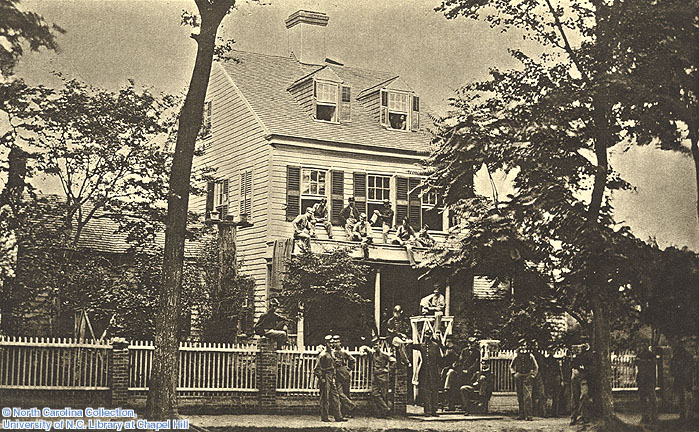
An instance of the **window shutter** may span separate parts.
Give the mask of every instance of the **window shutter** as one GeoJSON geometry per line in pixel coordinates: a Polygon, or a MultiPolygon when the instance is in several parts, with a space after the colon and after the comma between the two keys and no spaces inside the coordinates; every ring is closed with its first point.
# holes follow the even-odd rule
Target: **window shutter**
{"type": "Polygon", "coordinates": [[[405,177],[396,177],[396,224],[401,224],[404,217],[408,216],[408,179],[405,177]]]}
{"type": "Polygon", "coordinates": [[[388,92],[384,90],[381,90],[380,95],[381,100],[380,107],[380,124],[384,126],[388,126],[389,122],[388,109],[388,92]]]}
{"type": "Polygon", "coordinates": [[[410,178],[408,182],[408,191],[412,191],[408,197],[408,214],[410,221],[411,226],[418,231],[422,226],[421,213],[421,200],[418,192],[412,190],[419,186],[421,182],[421,178],[410,178]]]}
{"type": "Polygon", "coordinates": [[[344,201],[344,171],[332,170],[331,173],[331,223],[339,225],[339,215],[343,207],[344,201]]]}
{"type": "Polygon", "coordinates": [[[316,105],[317,97],[317,92],[316,83],[314,79],[313,84],[313,88],[312,107],[312,117],[313,119],[317,119],[317,103],[316,105]]]}
{"type": "Polygon", "coordinates": [[[214,182],[210,180],[207,184],[206,206],[205,215],[205,219],[211,219],[214,208],[214,182]]]}
{"type": "Polygon", "coordinates": [[[360,213],[366,213],[366,186],[367,178],[366,173],[362,173],[354,172],[353,175],[353,191],[355,200],[355,204],[357,208],[360,213]]]}
{"type": "Polygon", "coordinates": [[[340,118],[339,116],[341,122],[351,122],[351,91],[350,87],[346,86],[341,86],[341,95],[339,107],[340,107],[340,118]]]}
{"type": "Polygon", "coordinates": [[[242,173],[240,177],[240,214],[247,214],[249,219],[251,216],[252,190],[252,170],[249,170],[242,173]]]}
{"type": "Polygon", "coordinates": [[[286,211],[286,217],[287,221],[293,221],[294,218],[300,214],[300,167],[291,166],[287,166],[287,188],[286,211]]]}
{"type": "Polygon", "coordinates": [[[412,99],[411,125],[411,130],[415,131],[420,129],[419,128],[419,115],[420,117],[419,108],[419,97],[417,96],[413,96],[412,99]]]}

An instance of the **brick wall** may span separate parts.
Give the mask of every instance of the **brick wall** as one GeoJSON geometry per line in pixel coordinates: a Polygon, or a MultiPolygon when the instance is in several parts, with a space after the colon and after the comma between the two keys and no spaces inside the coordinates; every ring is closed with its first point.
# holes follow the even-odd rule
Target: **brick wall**
{"type": "Polygon", "coordinates": [[[273,408],[276,404],[276,389],[277,367],[276,342],[263,336],[258,342],[259,350],[257,361],[257,378],[259,405],[260,409],[273,408]]]}
{"type": "Polygon", "coordinates": [[[127,341],[114,341],[112,344],[112,349],[110,357],[109,369],[110,375],[109,383],[111,390],[111,407],[124,407],[128,405],[129,366],[129,350],[127,341]]]}

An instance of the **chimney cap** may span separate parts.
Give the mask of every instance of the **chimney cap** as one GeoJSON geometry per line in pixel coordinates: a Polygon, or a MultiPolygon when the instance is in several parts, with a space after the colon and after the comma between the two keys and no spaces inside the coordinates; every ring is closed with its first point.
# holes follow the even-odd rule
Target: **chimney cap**
{"type": "Polygon", "coordinates": [[[303,23],[314,25],[323,26],[327,26],[329,18],[325,13],[307,10],[298,10],[290,15],[285,21],[286,28],[288,29],[298,24],[303,23]]]}

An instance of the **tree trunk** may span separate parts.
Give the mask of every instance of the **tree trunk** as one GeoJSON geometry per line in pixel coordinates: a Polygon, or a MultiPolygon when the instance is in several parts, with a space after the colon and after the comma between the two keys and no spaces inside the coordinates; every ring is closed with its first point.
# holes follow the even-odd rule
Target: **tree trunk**
{"type": "Polygon", "coordinates": [[[203,109],[213,58],[217,29],[230,8],[233,4],[233,0],[220,0],[212,2],[201,0],[197,0],[201,21],[200,34],[191,36],[197,41],[197,54],[187,95],[179,118],[177,139],[170,177],[161,288],[160,288],[152,369],[146,409],[147,418],[154,420],[169,419],[177,415],[178,350],[179,346],[177,322],[180,312],[180,301],[191,170],[196,141],[202,122],[203,109]]]}
{"type": "Polygon", "coordinates": [[[695,185],[697,189],[697,200],[696,204],[697,210],[697,221],[699,224],[699,142],[698,144],[699,138],[695,129],[694,133],[690,130],[691,151],[694,163],[696,180],[695,185]]]}
{"type": "Polygon", "coordinates": [[[613,407],[613,398],[611,382],[610,333],[610,326],[609,313],[604,302],[599,292],[592,295],[593,323],[593,343],[595,347],[593,354],[595,364],[593,370],[592,382],[590,386],[599,397],[595,398],[594,403],[595,411],[605,423],[615,418],[613,407]]]}

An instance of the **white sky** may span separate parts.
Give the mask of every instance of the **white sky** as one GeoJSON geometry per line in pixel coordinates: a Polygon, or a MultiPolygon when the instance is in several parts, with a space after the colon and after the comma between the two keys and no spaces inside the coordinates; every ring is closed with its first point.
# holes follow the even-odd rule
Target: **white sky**
{"type": "MultiPolygon", "coordinates": [[[[395,72],[419,93],[425,104],[434,110],[443,111],[454,89],[472,80],[485,78],[490,67],[506,68],[516,66],[506,48],[516,48],[531,52],[540,51],[539,47],[523,41],[521,35],[490,29],[487,24],[461,19],[449,21],[433,10],[439,0],[405,0],[401,1],[337,0],[315,1],[267,0],[265,5],[243,2],[224,22],[219,36],[236,39],[236,49],[287,56],[287,42],[284,18],[300,8],[326,12],[330,18],[327,28],[327,55],[354,66],[395,72]]],[[[59,37],[60,53],[25,54],[16,73],[34,84],[56,82],[49,72],[56,70],[94,85],[115,89],[134,78],[139,85],[150,86],[171,93],[184,91],[190,75],[195,53],[195,42],[189,38],[189,29],[179,25],[182,10],[196,11],[193,0],[23,0],[21,5],[42,15],[68,31],[59,37]]],[[[696,188],[691,158],[645,147],[613,153],[611,161],[615,168],[636,187],[638,191],[615,194],[614,201],[618,220],[627,222],[640,238],[654,236],[662,246],[673,244],[699,250],[699,225],[696,214],[696,188]]],[[[491,190],[486,179],[482,179],[485,193],[491,190]]]]}

